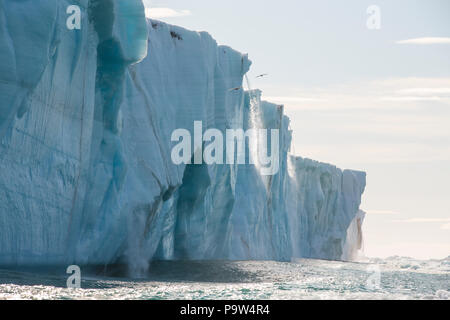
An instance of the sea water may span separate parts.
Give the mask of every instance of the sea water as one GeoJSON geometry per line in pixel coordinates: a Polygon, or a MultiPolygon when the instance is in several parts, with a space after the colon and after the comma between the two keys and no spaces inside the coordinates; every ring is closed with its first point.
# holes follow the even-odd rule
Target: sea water
{"type": "Polygon", "coordinates": [[[66,289],[67,274],[56,271],[24,271],[0,270],[0,299],[137,299],[141,300],[182,299],[206,300],[211,299],[281,299],[285,300],[294,299],[433,299],[450,300],[450,259],[422,261],[400,257],[392,257],[385,259],[370,259],[357,263],[299,259],[291,262],[249,261],[153,262],[146,277],[139,279],[132,279],[118,273],[115,278],[112,269],[95,272],[82,270],[81,289],[66,289]]]}

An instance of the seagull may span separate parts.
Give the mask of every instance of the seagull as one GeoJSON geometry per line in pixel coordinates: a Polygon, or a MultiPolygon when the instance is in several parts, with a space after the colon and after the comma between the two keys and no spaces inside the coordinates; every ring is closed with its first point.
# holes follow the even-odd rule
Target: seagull
{"type": "Polygon", "coordinates": [[[235,88],[229,89],[229,91],[237,91],[243,88],[241,87],[237,87],[235,88]]]}
{"type": "Polygon", "coordinates": [[[262,74],[260,75],[259,75],[255,78],[261,78],[269,75],[267,74],[262,74]]]}

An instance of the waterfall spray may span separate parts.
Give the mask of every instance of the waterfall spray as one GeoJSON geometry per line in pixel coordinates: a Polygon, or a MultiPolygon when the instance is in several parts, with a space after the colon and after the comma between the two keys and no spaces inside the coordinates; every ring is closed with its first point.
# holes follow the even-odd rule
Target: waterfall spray
{"type": "Polygon", "coordinates": [[[260,175],[263,182],[266,188],[267,193],[271,183],[271,177],[266,175],[262,174],[262,169],[260,159],[260,152],[267,149],[262,144],[268,142],[263,140],[260,136],[259,129],[264,129],[264,125],[262,120],[261,111],[261,103],[260,98],[256,91],[252,89],[250,81],[246,73],[245,78],[247,85],[249,97],[249,126],[253,131],[251,139],[252,143],[256,143],[250,149],[250,156],[252,159],[256,169],[260,175]]]}
{"type": "Polygon", "coordinates": [[[252,146],[250,149],[250,155],[258,171],[260,171],[260,163],[258,155],[258,151],[260,150],[260,140],[258,132],[258,129],[262,128],[262,123],[260,111],[261,107],[260,102],[257,95],[254,90],[252,90],[250,82],[247,74],[245,74],[245,78],[247,85],[249,97],[249,127],[254,130],[251,139],[252,142],[256,143],[256,146],[252,146]]]}

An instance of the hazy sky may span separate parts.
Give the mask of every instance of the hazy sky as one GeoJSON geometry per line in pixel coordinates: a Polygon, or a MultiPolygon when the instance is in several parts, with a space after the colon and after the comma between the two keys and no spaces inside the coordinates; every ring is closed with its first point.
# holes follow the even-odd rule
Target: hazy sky
{"type": "Polygon", "coordinates": [[[264,100],[285,104],[294,132],[294,150],[297,155],[335,164],[340,167],[363,170],[368,174],[367,187],[361,208],[368,212],[364,227],[366,255],[373,256],[405,255],[420,258],[443,258],[450,255],[450,0],[401,0],[379,1],[351,0],[344,1],[254,0],[229,0],[225,1],[197,0],[145,0],[151,9],[149,13],[157,19],[198,31],[207,31],[221,44],[225,44],[249,55],[254,64],[250,73],[253,87],[262,89],[264,100]],[[366,25],[370,16],[366,9],[375,4],[380,10],[380,29],[371,30],[366,25]],[[254,79],[260,73],[268,73],[269,77],[254,79]]]}

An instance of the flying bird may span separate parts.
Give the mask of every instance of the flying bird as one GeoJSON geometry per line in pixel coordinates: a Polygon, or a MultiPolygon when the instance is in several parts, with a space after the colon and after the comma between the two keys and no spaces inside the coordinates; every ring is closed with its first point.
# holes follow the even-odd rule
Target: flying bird
{"type": "Polygon", "coordinates": [[[262,74],[260,75],[259,75],[255,78],[261,78],[269,75],[267,74],[262,74]]]}
{"type": "Polygon", "coordinates": [[[232,88],[228,90],[230,91],[237,91],[243,88],[241,87],[235,87],[237,88],[232,88]]]}

